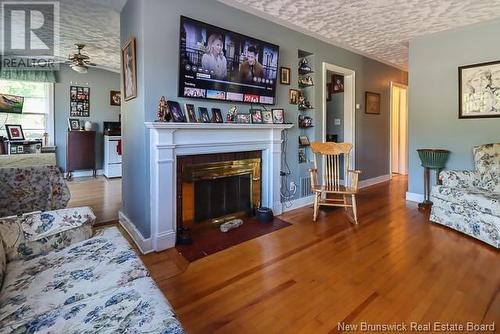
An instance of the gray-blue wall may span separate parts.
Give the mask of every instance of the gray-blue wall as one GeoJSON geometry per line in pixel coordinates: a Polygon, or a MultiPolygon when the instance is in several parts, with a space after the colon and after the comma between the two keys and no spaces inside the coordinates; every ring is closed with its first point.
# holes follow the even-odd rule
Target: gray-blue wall
{"type": "MultiPolygon", "coordinates": [[[[121,44],[123,45],[130,35],[137,37],[138,98],[125,103],[122,108],[124,151],[123,174],[123,211],[146,238],[150,235],[149,212],[149,143],[143,121],[154,121],[159,97],[163,95],[167,98],[184,103],[190,100],[177,98],[177,88],[179,56],[179,17],[183,15],[280,45],[280,66],[292,67],[292,86],[278,85],[276,106],[286,108],[286,122],[297,123],[298,110],[296,106],[288,104],[288,88],[297,88],[297,78],[298,48],[314,53],[314,83],[320,83],[322,61],[356,70],[356,100],[361,106],[356,115],[356,168],[363,170],[362,179],[389,174],[389,93],[390,81],[407,83],[407,73],[365,57],[334,46],[228,6],[214,0],[129,0],[121,13],[121,44]],[[382,99],[381,106],[382,114],[378,116],[364,115],[364,94],[366,90],[381,93],[382,99]]],[[[292,173],[290,180],[299,184],[300,178],[307,176],[307,169],[299,165],[297,159],[299,130],[296,126],[289,131],[288,157],[292,173]]],[[[314,115],[316,126],[310,139],[321,139],[321,85],[316,84],[313,103],[316,107],[314,115]]],[[[225,113],[231,104],[192,100],[196,106],[221,107],[225,113]]],[[[248,110],[250,105],[237,105],[240,111],[248,110]]]]}
{"type": "Polygon", "coordinates": [[[111,90],[120,90],[120,74],[100,69],[90,68],[87,74],[80,74],[72,70],[67,65],[61,65],[60,71],[56,72],[56,77],[57,81],[54,88],[55,128],[55,144],[57,147],[57,159],[58,165],[64,169],[66,168],[66,139],[68,128],[68,119],[70,116],[70,85],[90,87],[90,117],[78,117],[82,123],[88,120],[94,123],[93,129],[97,131],[96,136],[96,161],[97,169],[101,169],[103,162],[103,121],[118,121],[120,110],[120,106],[111,106],[109,94],[111,90]]]}
{"type": "Polygon", "coordinates": [[[473,169],[472,150],[473,146],[493,142],[500,142],[500,118],[478,119],[458,119],[458,66],[500,60],[500,20],[488,22],[458,29],[452,30],[414,39],[410,43],[409,80],[409,192],[423,194],[423,169],[415,149],[431,147],[448,149],[452,152],[447,165],[447,169],[473,169]]]}

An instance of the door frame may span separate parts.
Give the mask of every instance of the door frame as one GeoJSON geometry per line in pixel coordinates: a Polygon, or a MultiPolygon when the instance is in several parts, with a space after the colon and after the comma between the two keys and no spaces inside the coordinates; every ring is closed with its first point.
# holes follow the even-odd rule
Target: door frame
{"type": "Polygon", "coordinates": [[[409,155],[408,148],[409,147],[408,143],[409,135],[408,137],[409,118],[408,120],[409,112],[409,104],[408,106],[409,98],[409,92],[408,85],[403,84],[391,81],[390,84],[390,107],[389,128],[390,132],[389,143],[389,175],[392,180],[392,126],[393,104],[393,87],[397,87],[401,88],[406,89],[406,147],[406,170],[404,175],[408,175],[408,166],[409,158],[408,160],[409,155]]]}
{"type": "Polygon", "coordinates": [[[326,142],[326,133],[327,129],[326,124],[327,113],[326,115],[327,84],[327,71],[335,72],[344,76],[344,118],[343,122],[344,138],[344,142],[350,142],[353,146],[349,159],[351,163],[351,168],[356,169],[355,158],[355,151],[356,147],[355,138],[355,86],[355,71],[350,69],[324,62],[322,64],[322,141],[326,142]]]}

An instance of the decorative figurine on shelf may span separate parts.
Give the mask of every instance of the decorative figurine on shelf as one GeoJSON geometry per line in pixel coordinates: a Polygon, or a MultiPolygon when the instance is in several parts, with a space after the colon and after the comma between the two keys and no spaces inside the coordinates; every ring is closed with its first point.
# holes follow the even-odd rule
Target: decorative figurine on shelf
{"type": "Polygon", "coordinates": [[[166,122],[167,120],[167,106],[166,101],[164,96],[162,96],[159,101],[157,115],[157,121],[162,122],[166,122]]]}
{"type": "Polygon", "coordinates": [[[236,122],[236,117],[238,109],[237,106],[231,106],[227,114],[227,122],[236,122]]]}
{"type": "Polygon", "coordinates": [[[302,58],[300,61],[299,66],[299,71],[304,72],[311,72],[312,70],[308,63],[306,58],[302,58]]]}
{"type": "Polygon", "coordinates": [[[308,75],[304,76],[299,76],[298,83],[304,86],[312,86],[314,85],[312,77],[308,75]]]}
{"type": "Polygon", "coordinates": [[[313,126],[312,122],[312,118],[308,116],[305,116],[299,115],[299,128],[308,128],[313,126]]]}
{"type": "Polygon", "coordinates": [[[300,96],[298,100],[298,108],[302,110],[312,109],[313,108],[311,104],[307,99],[305,96],[300,96]]]}

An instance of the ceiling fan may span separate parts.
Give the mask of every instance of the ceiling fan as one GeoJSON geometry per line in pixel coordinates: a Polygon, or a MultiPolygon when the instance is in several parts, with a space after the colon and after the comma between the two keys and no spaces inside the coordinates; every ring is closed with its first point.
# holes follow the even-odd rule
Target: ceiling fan
{"type": "Polygon", "coordinates": [[[69,55],[67,62],[69,63],[70,68],[79,73],[87,73],[89,65],[90,66],[96,66],[96,64],[92,63],[89,56],[81,53],[82,50],[85,46],[85,44],[84,44],[79,43],[75,44],[78,50],[76,54],[69,55]]]}

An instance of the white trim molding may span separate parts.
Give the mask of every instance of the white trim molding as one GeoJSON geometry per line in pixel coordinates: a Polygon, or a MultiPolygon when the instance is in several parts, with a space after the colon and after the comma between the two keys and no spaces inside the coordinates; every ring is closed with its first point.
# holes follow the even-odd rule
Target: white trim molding
{"type": "Polygon", "coordinates": [[[250,151],[262,151],[261,194],[262,198],[261,205],[272,209],[277,216],[282,213],[282,204],[280,200],[280,183],[282,131],[291,128],[294,124],[242,124],[220,123],[178,123],[146,122],[145,126],[149,130],[150,144],[150,194],[151,244],[153,251],[161,251],[175,246],[177,225],[176,184],[176,160],[178,156],[250,151]]]}
{"type": "Polygon", "coordinates": [[[140,232],[126,215],[121,211],[119,211],[119,223],[124,230],[126,231],[137,246],[142,254],[146,254],[152,252],[153,250],[151,238],[144,238],[140,232]]]}
{"type": "Polygon", "coordinates": [[[360,189],[364,188],[381,183],[386,182],[391,180],[391,175],[387,174],[388,175],[383,175],[376,177],[364,180],[359,181],[359,187],[360,189]]]}
{"type": "Polygon", "coordinates": [[[420,203],[424,201],[424,196],[423,194],[408,192],[406,192],[406,200],[408,201],[417,202],[415,203],[420,203]]]}
{"type": "Polygon", "coordinates": [[[292,205],[288,207],[283,203],[283,213],[286,212],[311,205],[314,203],[314,195],[309,195],[311,196],[302,197],[291,201],[292,205]]]}
{"type": "MultiPolygon", "coordinates": [[[[355,139],[356,138],[355,131],[355,126],[356,112],[355,107],[356,103],[355,98],[355,71],[335,65],[324,62],[322,64],[322,141],[326,142],[327,122],[327,106],[326,102],[327,98],[327,71],[329,71],[340,74],[344,76],[344,105],[343,120],[344,142],[352,143],[353,147],[349,157],[351,167],[355,168],[356,164],[355,159],[356,146],[355,139]]],[[[324,161],[322,166],[324,167],[324,161]]]]}
{"type": "MultiPolygon", "coordinates": [[[[314,194],[309,196],[300,198],[292,200],[292,205],[287,208],[283,202],[283,212],[286,212],[311,205],[314,203],[314,194]]],[[[374,185],[390,181],[391,177],[389,174],[380,176],[360,181],[359,184],[359,188],[365,188],[374,185]]]]}
{"type": "MultiPolygon", "coordinates": [[[[93,175],[93,171],[91,170],[83,170],[79,171],[76,171],[72,172],[72,176],[73,178],[86,177],[92,177],[93,175]]],[[[103,169],[99,169],[95,171],[97,176],[102,176],[103,174],[103,169]]],[[[68,173],[66,171],[64,174],[65,179],[66,178],[68,173]]]]}

